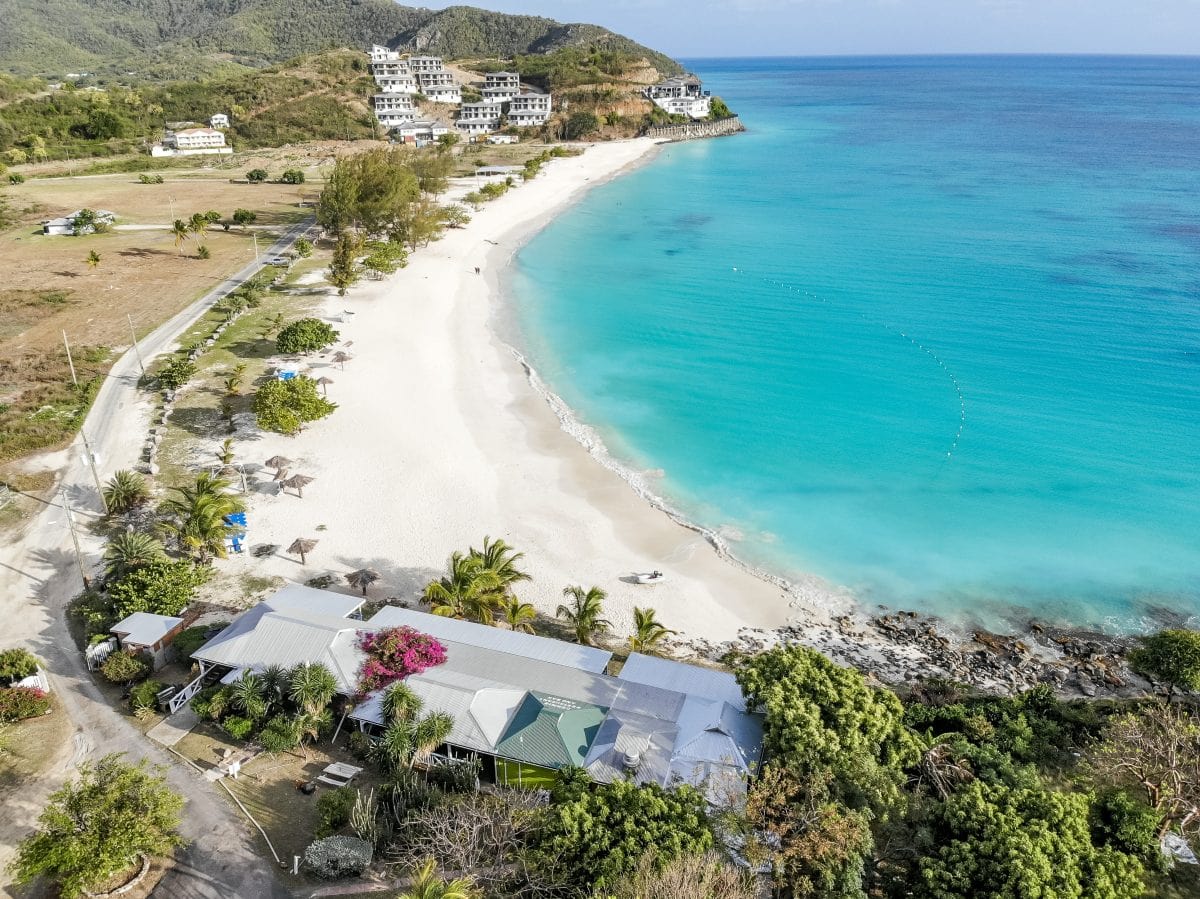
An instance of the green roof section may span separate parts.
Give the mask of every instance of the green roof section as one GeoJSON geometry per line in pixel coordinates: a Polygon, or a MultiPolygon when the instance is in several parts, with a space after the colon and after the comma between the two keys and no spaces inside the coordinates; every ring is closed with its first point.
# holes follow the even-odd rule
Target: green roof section
{"type": "Polygon", "coordinates": [[[569,766],[582,766],[589,749],[599,730],[601,724],[608,712],[607,708],[538,692],[530,691],[522,702],[500,741],[496,744],[496,755],[553,769],[569,766]]]}

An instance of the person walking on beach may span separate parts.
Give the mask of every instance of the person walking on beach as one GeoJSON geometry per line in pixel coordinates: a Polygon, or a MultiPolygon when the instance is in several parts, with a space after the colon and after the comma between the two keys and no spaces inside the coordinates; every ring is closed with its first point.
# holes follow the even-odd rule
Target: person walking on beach
{"type": "Polygon", "coordinates": [[[477,265],[474,269],[475,272],[478,276],[481,272],[481,268],[477,265]]]}

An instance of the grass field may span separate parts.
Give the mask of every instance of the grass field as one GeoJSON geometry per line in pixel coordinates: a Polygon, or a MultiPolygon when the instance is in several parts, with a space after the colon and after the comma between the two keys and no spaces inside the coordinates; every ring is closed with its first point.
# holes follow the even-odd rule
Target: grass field
{"type": "Polygon", "coordinates": [[[275,230],[303,218],[307,211],[298,204],[319,195],[320,183],[298,185],[230,183],[230,172],[167,172],[164,184],[141,184],[130,174],[58,179],[31,179],[6,191],[19,223],[0,235],[0,270],[6,274],[0,289],[0,463],[67,443],[89,407],[92,392],[113,359],[131,343],[130,317],[139,336],[146,333],[253,259],[255,233],[262,248],[275,230]],[[201,237],[212,258],[198,258],[196,238],[178,248],[166,227],[171,220],[214,209],[229,218],[237,207],[255,211],[259,229],[223,231],[219,225],[201,237]],[[78,237],[42,235],[39,223],[83,207],[112,210],[119,225],[139,228],[78,237]],[[64,330],[72,342],[81,388],[72,387],[62,337],[64,330]],[[100,255],[97,266],[87,263],[90,252],[100,255]]]}
{"type": "Polygon", "coordinates": [[[554,786],[556,779],[555,771],[522,763],[511,762],[497,758],[496,763],[496,778],[498,783],[516,788],[529,789],[549,789],[554,786]]]}

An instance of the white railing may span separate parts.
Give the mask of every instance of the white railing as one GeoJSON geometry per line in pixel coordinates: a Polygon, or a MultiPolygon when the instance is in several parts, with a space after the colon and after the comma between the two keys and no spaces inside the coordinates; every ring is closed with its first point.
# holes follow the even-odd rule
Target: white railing
{"type": "Polygon", "coordinates": [[[207,672],[202,670],[199,676],[187,685],[168,701],[168,706],[171,714],[176,713],[200,691],[203,687],[203,682],[207,672]]]}
{"type": "Polygon", "coordinates": [[[88,646],[85,650],[85,660],[89,670],[96,670],[108,657],[116,648],[117,643],[114,637],[99,643],[88,646]]]}
{"type": "Polygon", "coordinates": [[[50,691],[49,685],[45,670],[39,666],[35,673],[20,680],[14,683],[13,686],[35,688],[47,693],[50,691]]]}

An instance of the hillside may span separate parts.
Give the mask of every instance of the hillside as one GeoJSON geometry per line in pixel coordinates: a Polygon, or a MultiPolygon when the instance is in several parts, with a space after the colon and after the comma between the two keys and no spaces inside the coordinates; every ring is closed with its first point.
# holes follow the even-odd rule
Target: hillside
{"type": "Polygon", "coordinates": [[[185,0],[38,0],[0,0],[0,71],[60,77],[69,73],[89,72],[102,79],[143,80],[205,77],[276,64],[300,55],[338,47],[364,48],[373,42],[455,58],[471,56],[510,56],[576,47],[587,47],[631,53],[649,59],[661,73],[680,72],[678,63],[631,40],[595,25],[559,23],[545,18],[495,13],[470,7],[453,7],[439,11],[402,6],[387,0],[185,0]]]}

